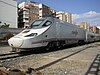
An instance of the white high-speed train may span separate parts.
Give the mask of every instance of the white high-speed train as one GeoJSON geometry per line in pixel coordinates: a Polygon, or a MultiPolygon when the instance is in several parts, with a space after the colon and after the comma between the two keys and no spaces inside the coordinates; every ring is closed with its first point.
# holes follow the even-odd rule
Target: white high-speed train
{"type": "Polygon", "coordinates": [[[88,32],[85,30],[76,26],[77,25],[70,24],[66,22],[64,22],[58,19],[51,17],[47,17],[45,18],[40,19],[33,21],[33,22],[29,27],[21,32],[17,35],[13,37],[8,40],[9,45],[14,49],[20,49],[21,51],[25,50],[24,51],[29,49],[38,48],[44,47],[51,48],[55,46],[58,47],[70,44],[81,43],[94,41],[97,40],[95,39],[100,40],[100,36],[98,35],[96,35],[97,37],[96,36],[95,38],[95,34],[88,32]]]}

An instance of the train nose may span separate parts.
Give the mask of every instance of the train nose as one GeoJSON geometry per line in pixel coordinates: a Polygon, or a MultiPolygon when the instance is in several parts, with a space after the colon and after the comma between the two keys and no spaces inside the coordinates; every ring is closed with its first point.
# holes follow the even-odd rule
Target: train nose
{"type": "Polygon", "coordinates": [[[11,38],[8,40],[8,44],[12,47],[21,47],[21,46],[23,43],[23,39],[19,38],[11,38]]]}

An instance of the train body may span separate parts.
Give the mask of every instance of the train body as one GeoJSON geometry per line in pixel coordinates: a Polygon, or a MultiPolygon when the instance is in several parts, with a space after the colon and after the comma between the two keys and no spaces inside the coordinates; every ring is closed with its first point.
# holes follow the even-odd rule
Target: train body
{"type": "Polygon", "coordinates": [[[24,49],[24,50],[36,48],[46,47],[50,48],[51,47],[57,46],[57,47],[66,45],[71,44],[79,43],[90,42],[96,41],[100,40],[100,36],[97,34],[92,33],[87,31],[84,29],[78,27],[78,26],[64,22],[58,19],[51,17],[47,17],[45,18],[40,19],[33,21],[33,22],[29,27],[21,32],[15,36],[9,39],[8,42],[11,47],[17,49],[24,49]]]}

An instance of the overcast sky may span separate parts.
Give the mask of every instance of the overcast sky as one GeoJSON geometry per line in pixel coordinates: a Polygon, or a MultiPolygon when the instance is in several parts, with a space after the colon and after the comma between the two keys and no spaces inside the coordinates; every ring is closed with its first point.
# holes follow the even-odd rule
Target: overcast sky
{"type": "Polygon", "coordinates": [[[34,1],[38,3],[42,3],[58,11],[62,11],[72,13],[73,15],[73,21],[77,23],[81,23],[79,22],[84,21],[90,23],[90,25],[100,25],[100,0],[17,0],[18,3],[25,1],[34,1]]]}

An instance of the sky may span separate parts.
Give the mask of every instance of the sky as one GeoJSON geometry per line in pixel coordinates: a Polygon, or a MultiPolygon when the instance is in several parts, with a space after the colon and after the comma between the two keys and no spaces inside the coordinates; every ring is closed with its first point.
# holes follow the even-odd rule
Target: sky
{"type": "Polygon", "coordinates": [[[59,11],[68,12],[72,14],[72,18],[75,23],[78,24],[81,22],[88,22],[91,26],[98,25],[100,26],[100,0],[17,0],[18,3],[25,1],[34,1],[35,2],[44,4],[48,6],[57,11],[59,11]]]}

